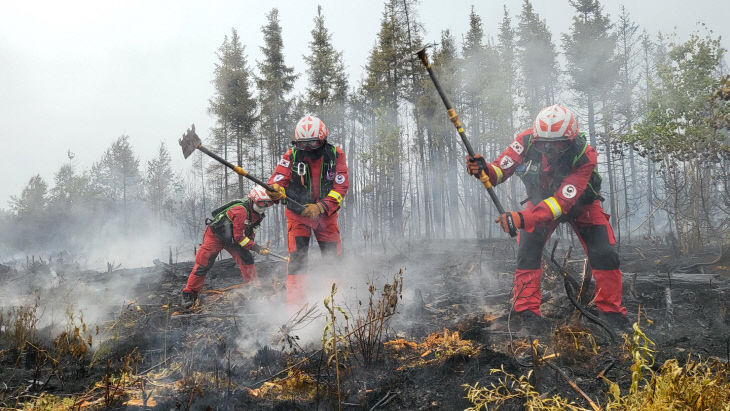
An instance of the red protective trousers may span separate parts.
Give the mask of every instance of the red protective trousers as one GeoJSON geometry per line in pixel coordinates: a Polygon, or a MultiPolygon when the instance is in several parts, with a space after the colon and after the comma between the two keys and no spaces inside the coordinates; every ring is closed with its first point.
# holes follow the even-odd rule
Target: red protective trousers
{"type": "MultiPolygon", "coordinates": [[[[622,305],[622,276],[619,266],[619,260],[612,228],[609,222],[609,215],[603,210],[599,199],[589,204],[580,206],[579,214],[568,221],[579,238],[588,256],[596,286],[594,301],[598,309],[603,312],[613,312],[625,314],[626,310],[622,305]]],[[[541,293],[540,287],[542,250],[547,240],[560,222],[555,221],[537,226],[531,232],[520,230],[518,238],[519,245],[517,267],[514,277],[514,310],[517,312],[530,310],[540,315],[541,293]]]]}
{"type": "Polygon", "coordinates": [[[186,287],[182,291],[195,294],[199,293],[203,286],[207,274],[212,267],[219,252],[224,249],[228,251],[239,267],[245,284],[257,278],[257,274],[252,253],[236,244],[232,245],[226,245],[207,227],[205,231],[202,243],[196,254],[195,260],[195,264],[188,278],[186,287]]]}
{"type": "Polygon", "coordinates": [[[320,249],[323,256],[340,256],[342,251],[339,229],[337,222],[337,213],[330,215],[322,215],[315,219],[306,218],[287,209],[286,211],[287,221],[289,261],[287,267],[287,302],[291,304],[298,304],[303,302],[305,297],[305,282],[307,271],[307,259],[311,234],[314,233],[320,249]]]}

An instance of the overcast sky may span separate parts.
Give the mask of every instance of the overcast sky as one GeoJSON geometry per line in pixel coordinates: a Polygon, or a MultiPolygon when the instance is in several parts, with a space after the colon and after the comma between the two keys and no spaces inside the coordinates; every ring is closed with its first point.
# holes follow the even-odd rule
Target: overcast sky
{"type": "MultiPolygon", "coordinates": [[[[203,136],[213,122],[207,113],[208,100],[213,92],[211,82],[216,50],[233,27],[238,30],[251,66],[261,59],[259,47],[263,42],[260,27],[265,24],[265,14],[273,7],[279,8],[286,62],[302,74],[296,88],[301,91],[306,85],[305,65],[302,55],[306,54],[314,17],[320,3],[336,49],[343,51],[352,86],[360,80],[369,50],[373,47],[383,6],[381,1],[310,0],[154,1],[149,0],[27,1],[0,0],[0,172],[0,208],[6,208],[10,195],[18,195],[32,175],[39,173],[52,185],[53,174],[67,159],[67,151],[73,151],[78,168],[88,168],[119,135],[127,134],[143,165],[154,155],[161,141],[165,141],[178,168],[186,167],[176,141],[192,122],[203,136]]],[[[713,0],[642,0],[638,1],[603,1],[605,11],[615,18],[623,2],[637,23],[651,33],[675,31],[683,38],[698,28],[697,22],[702,21],[723,38],[724,47],[728,46],[730,2],[713,0]]],[[[441,30],[450,29],[460,40],[466,29],[471,5],[482,16],[485,30],[489,36],[495,36],[504,3],[513,15],[519,13],[522,1],[474,0],[422,0],[417,13],[426,30],[426,41],[438,41],[441,30]]],[[[559,46],[560,33],[568,32],[573,11],[566,0],[532,0],[536,11],[545,19],[559,46]]]]}

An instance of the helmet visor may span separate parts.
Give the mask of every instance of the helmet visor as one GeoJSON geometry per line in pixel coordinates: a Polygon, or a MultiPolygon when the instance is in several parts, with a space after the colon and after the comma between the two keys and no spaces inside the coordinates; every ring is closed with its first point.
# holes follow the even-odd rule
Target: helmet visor
{"type": "Polygon", "coordinates": [[[271,200],[255,200],[255,204],[260,207],[269,207],[273,205],[275,203],[271,200]]]}
{"type": "Polygon", "coordinates": [[[568,149],[568,144],[564,141],[558,141],[544,140],[538,139],[533,143],[533,147],[538,151],[546,155],[555,155],[560,154],[564,152],[568,149]]]}
{"type": "Polygon", "coordinates": [[[309,138],[307,139],[299,139],[292,142],[295,147],[302,150],[309,151],[314,150],[318,148],[322,145],[322,141],[318,138],[309,138]]]}

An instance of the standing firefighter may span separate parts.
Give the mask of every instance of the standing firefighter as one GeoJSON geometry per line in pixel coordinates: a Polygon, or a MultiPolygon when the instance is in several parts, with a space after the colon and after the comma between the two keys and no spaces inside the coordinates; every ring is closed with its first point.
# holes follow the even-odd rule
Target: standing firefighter
{"type": "Polygon", "coordinates": [[[304,284],[306,277],[306,262],[311,234],[313,231],[323,256],[341,255],[341,244],[337,218],[339,209],[349,187],[349,181],[345,155],[342,149],[327,142],[328,129],[320,119],[313,115],[305,115],[296,125],[292,147],[283,155],[268,182],[275,191],[267,192],[273,201],[284,199],[284,195],[301,203],[304,207],[294,207],[291,203],[287,203],[286,215],[287,219],[288,245],[290,259],[287,269],[287,303],[291,305],[302,303],[305,297],[304,284]]]}
{"type": "Polygon", "coordinates": [[[568,222],[576,233],[588,255],[596,285],[594,301],[602,318],[617,326],[624,326],[626,309],[622,305],[622,279],[613,231],[609,221],[609,215],[602,209],[600,192],[601,178],[597,171],[597,151],[587,144],[585,134],[580,132],[575,116],[563,106],[555,105],[542,109],[532,127],[520,133],[504,152],[492,163],[486,164],[482,156],[477,154],[472,161],[467,157],[468,173],[477,176],[481,168],[486,171],[492,184],[497,185],[514,174],[520,176],[528,193],[527,206],[520,212],[505,212],[496,220],[505,231],[519,229],[517,267],[514,278],[514,310],[525,328],[539,328],[541,324],[541,292],[540,287],[542,250],[547,240],[560,222],[568,222]]]}
{"type": "Polygon", "coordinates": [[[206,220],[207,226],[203,238],[203,242],[197,252],[195,259],[195,264],[188,278],[186,287],[182,291],[182,306],[189,307],[193,305],[204,283],[206,275],[212,267],[219,252],[223,249],[229,252],[240,268],[244,283],[250,282],[258,278],[251,250],[262,255],[268,254],[269,249],[254,243],[255,231],[265,217],[264,209],[274,204],[272,199],[268,195],[265,189],[260,186],[255,186],[250,192],[247,199],[234,200],[213,211],[213,220],[206,220]]]}

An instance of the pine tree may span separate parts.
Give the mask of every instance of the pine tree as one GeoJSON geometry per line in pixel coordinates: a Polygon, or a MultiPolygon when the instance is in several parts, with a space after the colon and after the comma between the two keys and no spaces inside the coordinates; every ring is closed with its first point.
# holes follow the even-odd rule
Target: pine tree
{"type": "MultiPolygon", "coordinates": [[[[596,147],[596,104],[601,102],[603,133],[603,143],[605,147],[605,164],[608,176],[608,187],[603,186],[603,195],[609,200],[611,215],[618,215],[617,193],[611,143],[611,112],[608,106],[609,94],[616,81],[617,66],[615,57],[616,35],[611,30],[613,25],[602,11],[602,7],[597,0],[571,0],[570,4],[576,9],[570,34],[563,34],[563,45],[567,61],[567,72],[570,78],[570,87],[580,95],[580,106],[586,107],[590,145],[596,147]]],[[[620,239],[620,226],[618,232],[620,239]]]]}
{"type": "MultiPolygon", "coordinates": [[[[332,37],[325,25],[325,21],[320,7],[314,21],[315,26],[311,32],[312,38],[309,44],[311,54],[303,56],[308,66],[308,84],[304,103],[307,110],[319,116],[329,128],[332,134],[338,135],[342,133],[344,121],[344,112],[348,91],[348,83],[341,52],[336,51],[332,43],[332,37]]],[[[306,113],[296,113],[301,116],[306,113]]]]}
{"type": "Polygon", "coordinates": [[[74,165],[71,161],[62,165],[55,174],[54,179],[54,185],[49,192],[49,202],[51,207],[60,209],[69,210],[75,209],[78,207],[91,207],[94,205],[89,203],[91,193],[89,186],[89,177],[84,173],[77,173],[74,165]]]}
{"type": "MultiPolygon", "coordinates": [[[[294,69],[285,64],[283,52],[282,29],[279,22],[278,11],[275,7],[267,15],[268,23],[262,27],[264,38],[264,46],[260,47],[265,59],[257,64],[262,75],[256,79],[259,97],[260,111],[260,130],[262,135],[267,141],[269,162],[264,171],[264,164],[261,164],[262,175],[266,175],[274,166],[280,155],[285,151],[289,144],[296,119],[292,118],[293,100],[289,95],[293,89],[295,80],[299,76],[294,73],[294,69]]],[[[283,221],[280,213],[273,213],[274,242],[278,244],[280,240],[279,234],[283,232],[283,221]]],[[[265,157],[262,152],[261,159],[265,157]]]]}
{"type": "MultiPolygon", "coordinates": [[[[635,96],[639,78],[637,70],[638,66],[638,26],[631,19],[625,7],[621,6],[616,28],[618,76],[616,91],[616,111],[622,118],[618,128],[619,135],[631,134],[635,120],[636,112],[635,96]]],[[[624,190],[624,216],[623,220],[630,241],[631,225],[630,212],[636,209],[633,203],[638,200],[637,184],[637,172],[635,155],[633,146],[629,145],[621,152],[622,158],[621,164],[624,190]],[[629,166],[629,174],[625,170],[623,155],[628,150],[629,166]],[[629,197],[629,188],[631,193],[629,197]]],[[[650,207],[647,212],[651,211],[650,207]]]]}
{"type": "Polygon", "coordinates": [[[374,129],[377,143],[373,146],[373,158],[378,176],[382,181],[377,186],[382,192],[382,206],[392,212],[392,233],[400,237],[404,233],[403,218],[404,197],[402,160],[411,153],[403,153],[402,140],[403,132],[399,109],[404,102],[406,95],[413,95],[409,91],[413,84],[411,74],[408,70],[409,66],[400,63],[407,52],[409,43],[408,36],[399,4],[396,0],[391,0],[385,4],[376,43],[370,54],[366,68],[366,76],[362,90],[369,105],[373,110],[374,129]]]}
{"type": "MultiPolygon", "coordinates": [[[[251,152],[256,143],[254,132],[257,119],[256,114],[256,101],[251,91],[251,76],[245,55],[245,49],[241,42],[236,30],[232,29],[231,38],[225,37],[218,53],[219,61],[216,65],[213,83],[217,94],[209,101],[209,111],[216,116],[218,125],[213,135],[217,148],[227,160],[230,145],[233,149],[237,164],[242,167],[244,160],[250,160],[251,152]]],[[[223,192],[226,200],[228,197],[228,171],[224,169],[224,177],[223,192]]],[[[238,176],[238,197],[244,197],[243,176],[238,176]]]]}
{"type": "Polygon", "coordinates": [[[171,166],[171,158],[164,142],[161,142],[158,151],[157,156],[147,162],[147,172],[145,180],[146,198],[156,218],[160,220],[163,215],[165,210],[171,211],[172,205],[172,195],[176,178],[171,166]]]}
{"type": "MultiPolygon", "coordinates": [[[[505,6],[502,20],[499,25],[498,42],[498,47],[501,64],[502,83],[505,90],[503,95],[502,104],[504,111],[505,120],[509,128],[503,131],[505,137],[511,139],[517,131],[515,121],[515,117],[517,109],[517,93],[516,86],[517,78],[516,33],[511,20],[507,7],[505,6]]],[[[515,209],[519,208],[518,195],[517,179],[511,178],[508,182],[510,190],[510,196],[512,208],[515,209]]]]}
{"type": "Polygon", "coordinates": [[[286,96],[293,90],[294,83],[298,75],[294,74],[294,69],[285,64],[283,52],[282,29],[279,22],[278,11],[275,7],[267,15],[268,23],[261,28],[264,35],[264,46],[260,47],[265,59],[257,64],[262,75],[256,79],[259,97],[259,103],[261,108],[259,117],[261,134],[268,138],[268,149],[275,154],[272,158],[281,153],[288,144],[293,126],[290,116],[292,100],[286,96]]]}
{"type": "Polygon", "coordinates": [[[531,121],[541,108],[554,103],[557,85],[558,70],[557,55],[551,33],[546,24],[534,10],[530,0],[524,0],[517,30],[517,54],[520,65],[522,89],[524,94],[524,107],[527,121],[531,121]]]}
{"type": "Polygon", "coordinates": [[[107,202],[111,210],[116,209],[116,204],[121,203],[124,229],[128,228],[129,217],[132,201],[139,200],[140,186],[139,161],[136,157],[129,142],[129,136],[123,135],[114,141],[104,153],[101,160],[93,165],[91,173],[94,186],[107,202]]]}
{"type": "Polygon", "coordinates": [[[48,185],[41,176],[37,174],[30,179],[27,185],[23,189],[19,197],[11,196],[9,204],[11,212],[17,217],[25,219],[30,223],[30,219],[41,217],[47,203],[48,185]]]}
{"type": "Polygon", "coordinates": [[[575,8],[576,14],[573,18],[571,33],[563,35],[563,47],[565,51],[567,62],[567,71],[570,77],[570,87],[582,96],[582,103],[586,105],[590,142],[596,148],[595,134],[596,130],[595,105],[599,100],[603,100],[615,82],[616,78],[617,66],[615,57],[616,41],[616,34],[611,32],[612,24],[603,12],[598,0],[571,0],[570,4],[575,8]]]}

